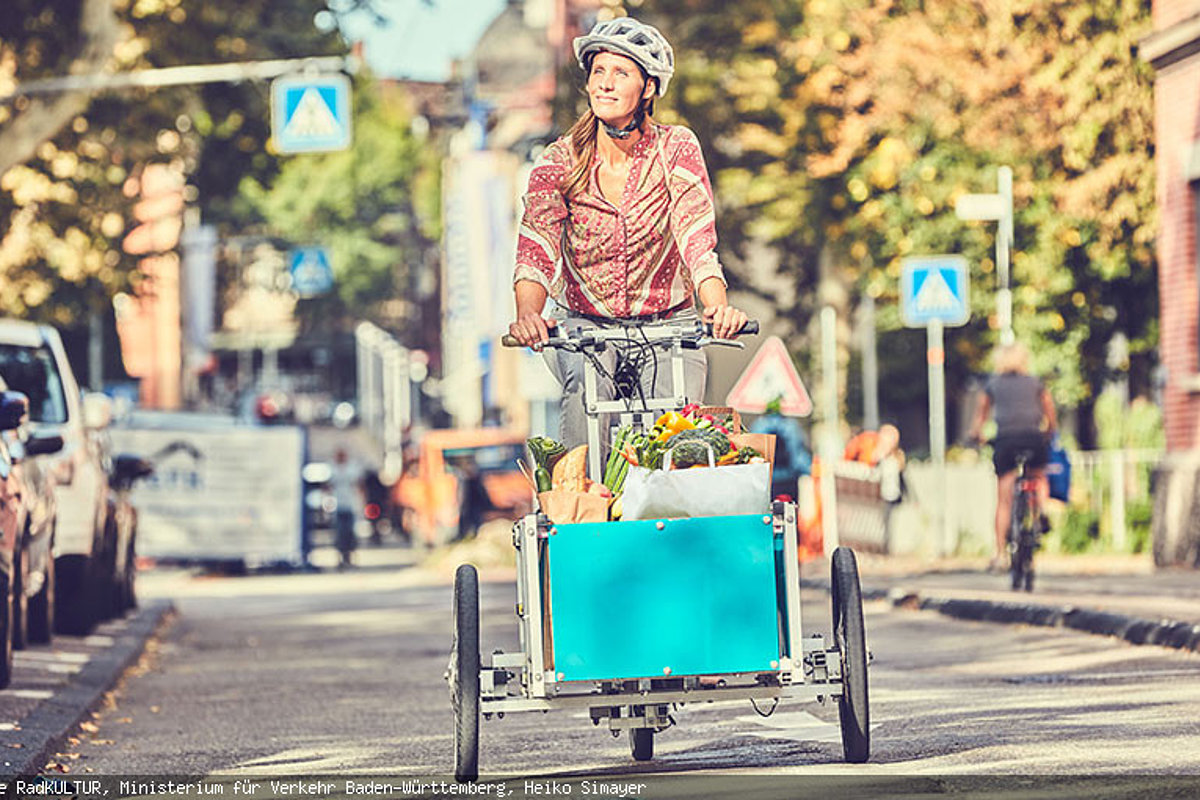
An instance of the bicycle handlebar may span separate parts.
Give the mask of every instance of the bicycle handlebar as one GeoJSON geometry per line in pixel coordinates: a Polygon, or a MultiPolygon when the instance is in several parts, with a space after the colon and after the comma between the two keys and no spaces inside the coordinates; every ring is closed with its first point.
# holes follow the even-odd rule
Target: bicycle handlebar
{"type": "MultiPolygon", "coordinates": [[[[759,334],[760,326],[758,320],[750,320],[733,336],[754,335],[759,334]]],[[[503,347],[525,347],[517,339],[510,334],[504,334],[500,340],[503,347]]],[[[558,325],[549,330],[550,336],[549,344],[554,345],[558,343],[554,340],[565,340],[569,337],[562,334],[558,325]]],[[[705,337],[711,337],[713,330],[712,323],[700,323],[700,334],[705,337]]]]}

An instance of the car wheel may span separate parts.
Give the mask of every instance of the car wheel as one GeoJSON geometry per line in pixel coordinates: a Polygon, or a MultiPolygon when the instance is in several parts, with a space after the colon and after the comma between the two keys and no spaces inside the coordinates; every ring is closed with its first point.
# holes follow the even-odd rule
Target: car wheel
{"type": "Polygon", "coordinates": [[[28,601],[26,596],[29,574],[29,558],[27,549],[18,545],[19,549],[14,558],[14,583],[12,605],[12,645],[14,649],[25,649],[28,644],[28,601]]]}
{"type": "Polygon", "coordinates": [[[124,588],[122,610],[128,610],[136,609],[138,605],[136,591],[136,550],[134,537],[130,542],[126,559],[123,582],[124,588]]]}
{"type": "Polygon", "coordinates": [[[43,583],[39,592],[30,599],[28,607],[28,640],[32,643],[44,644],[51,642],[54,624],[55,588],[55,558],[51,557],[47,561],[43,583]]]}
{"type": "Polygon", "coordinates": [[[57,572],[55,606],[55,629],[57,633],[80,636],[87,635],[95,624],[94,605],[97,593],[93,591],[94,580],[90,560],[85,556],[71,555],[59,558],[56,566],[57,572]]]}
{"type": "Polygon", "coordinates": [[[13,655],[12,625],[13,613],[13,600],[12,585],[6,576],[0,576],[0,689],[7,688],[12,680],[14,660],[13,655]]]}

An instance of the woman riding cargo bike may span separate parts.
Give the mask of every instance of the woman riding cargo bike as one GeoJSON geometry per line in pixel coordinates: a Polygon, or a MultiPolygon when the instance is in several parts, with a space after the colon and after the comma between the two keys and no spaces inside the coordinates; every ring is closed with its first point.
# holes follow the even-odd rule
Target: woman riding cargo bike
{"type": "Polygon", "coordinates": [[[834,637],[801,633],[796,506],[771,502],[769,465],[755,448],[737,440],[737,417],[702,413],[707,366],[703,348],[758,330],[742,311],[730,305],[716,247],[713,193],[699,144],[690,129],[653,122],[653,101],[666,90],[675,65],[671,47],[657,29],[627,17],[600,23],[574,42],[575,56],[587,76],[588,109],[565,136],[548,146],[530,173],[513,280],[517,313],[503,344],[541,349],[563,388],[561,442],[537,436],[529,441],[541,510],[516,521],[518,653],[481,649],[477,572],[467,563],[455,573],[452,651],[446,675],[454,711],[455,776],[474,781],[479,775],[479,721],[517,711],[585,708],[595,726],[605,722],[615,737],[628,730],[631,756],[639,762],[653,757],[655,735],[675,724],[674,713],[687,702],[748,699],[768,715],[783,697],[837,701],[845,759],[865,762],[869,753],[865,628],[854,553],[840,547],[831,558],[834,637]],[[717,490],[683,495],[678,513],[662,512],[664,496],[646,488],[667,483],[715,486],[717,490]],[[566,311],[565,319],[543,318],[550,296],[566,311]],[[640,511],[635,509],[634,484],[641,486],[640,511]],[[567,504],[551,505],[553,495],[567,496],[567,504]]]}

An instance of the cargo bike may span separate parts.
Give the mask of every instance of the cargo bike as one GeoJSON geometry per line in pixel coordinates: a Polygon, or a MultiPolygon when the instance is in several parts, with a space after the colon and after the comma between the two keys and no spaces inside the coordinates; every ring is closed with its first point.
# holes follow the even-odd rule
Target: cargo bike
{"type": "MultiPolygon", "coordinates": [[[[672,708],[688,703],[749,699],[761,714],[773,712],[781,699],[837,701],[845,761],[861,763],[869,757],[868,655],[856,558],[850,548],[838,547],[831,558],[832,635],[802,632],[796,505],[764,498],[761,513],[714,516],[556,524],[538,511],[513,524],[520,652],[481,654],[478,576],[472,564],[460,565],[453,581],[453,646],[446,674],[453,706],[455,775],[458,781],[477,780],[480,721],[518,711],[587,710],[594,725],[606,724],[615,737],[627,730],[633,760],[652,759],[655,735],[673,725],[672,708]]],[[[716,343],[741,347],[739,342],[714,339],[707,324],[665,322],[576,329],[553,337],[548,345],[583,354],[590,478],[599,482],[603,424],[650,426],[661,412],[685,406],[683,352],[716,343]],[[629,368],[625,347],[645,352],[647,347],[670,350],[670,390],[650,398],[619,376],[629,368]],[[600,400],[599,385],[604,376],[615,377],[615,400],[600,400]]],[[[741,333],[758,332],[753,321],[741,333]]]]}

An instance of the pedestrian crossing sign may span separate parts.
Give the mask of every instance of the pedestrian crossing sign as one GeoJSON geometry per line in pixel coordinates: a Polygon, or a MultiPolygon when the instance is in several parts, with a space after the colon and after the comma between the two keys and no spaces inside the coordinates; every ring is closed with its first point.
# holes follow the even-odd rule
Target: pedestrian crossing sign
{"type": "Polygon", "coordinates": [[[344,74],[317,76],[289,76],[276,79],[272,84],[272,135],[276,149],[285,154],[342,150],[348,148],[351,142],[350,81],[344,74]]]}
{"type": "Polygon", "coordinates": [[[319,246],[298,247],[290,253],[290,271],[292,282],[292,287],[300,297],[309,298],[326,293],[332,289],[334,281],[328,249],[319,246]]]}
{"type": "Polygon", "coordinates": [[[909,327],[923,327],[938,321],[945,326],[959,326],[965,324],[970,317],[969,294],[969,279],[966,259],[961,256],[919,256],[903,259],[900,292],[901,304],[901,315],[905,325],[909,327]]]}

